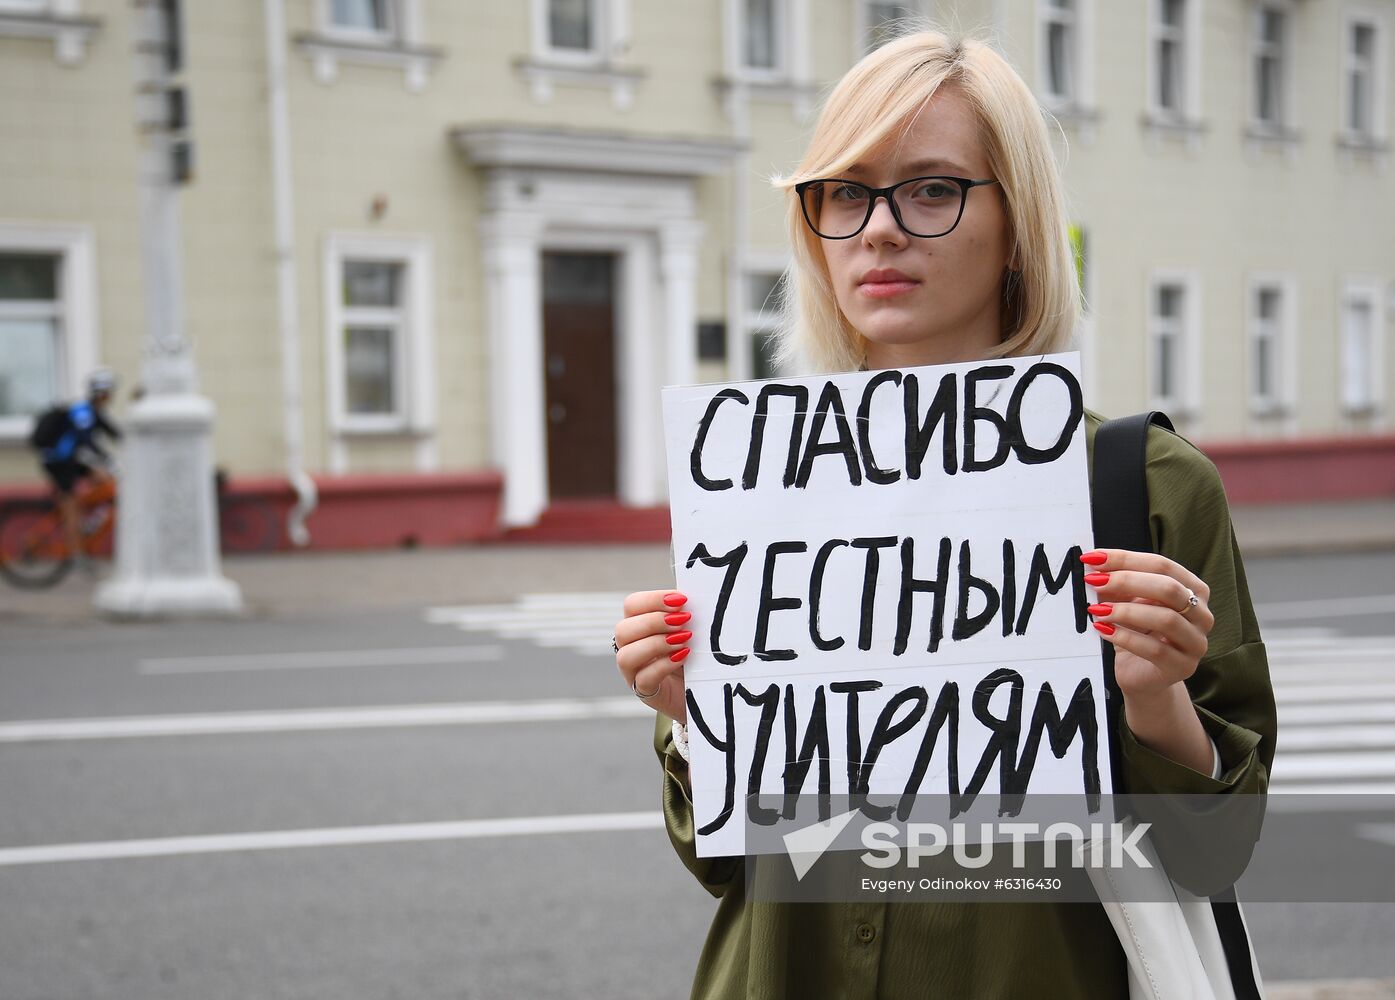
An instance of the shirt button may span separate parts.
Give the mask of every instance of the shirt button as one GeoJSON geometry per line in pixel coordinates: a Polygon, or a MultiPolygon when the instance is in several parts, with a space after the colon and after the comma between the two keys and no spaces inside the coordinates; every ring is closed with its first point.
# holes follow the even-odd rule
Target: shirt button
{"type": "Polygon", "coordinates": [[[874,926],[863,922],[856,927],[856,935],[859,941],[865,944],[870,942],[876,937],[876,930],[874,926]]]}

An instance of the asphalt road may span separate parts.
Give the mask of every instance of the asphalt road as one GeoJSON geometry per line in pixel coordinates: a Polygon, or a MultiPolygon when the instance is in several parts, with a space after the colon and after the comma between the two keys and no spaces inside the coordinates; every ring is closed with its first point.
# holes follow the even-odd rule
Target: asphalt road
{"type": "MultiPolygon", "coordinates": [[[[715,903],[675,861],[657,819],[659,785],[648,719],[635,713],[608,656],[579,653],[576,642],[546,646],[422,607],[329,616],[147,625],[7,623],[0,637],[0,1000],[288,998],[684,997],[715,903]],[[553,718],[538,718],[538,702],[552,703],[553,718]],[[183,731],[159,731],[172,718],[183,731]]],[[[1395,976],[1395,904],[1252,904],[1246,911],[1269,980],[1395,976]]],[[[1395,636],[1395,609],[1361,599],[1395,593],[1395,553],[1249,561],[1251,590],[1278,630],[1331,629],[1334,638],[1395,636]]]]}

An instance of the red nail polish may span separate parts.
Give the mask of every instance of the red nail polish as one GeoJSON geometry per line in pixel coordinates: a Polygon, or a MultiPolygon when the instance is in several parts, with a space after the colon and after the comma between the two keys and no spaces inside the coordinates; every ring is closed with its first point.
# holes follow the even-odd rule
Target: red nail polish
{"type": "Polygon", "coordinates": [[[692,635],[692,631],[683,631],[675,633],[669,634],[665,640],[668,645],[680,645],[685,643],[691,639],[692,635]]]}
{"type": "Polygon", "coordinates": [[[1109,582],[1110,574],[1097,572],[1088,574],[1084,576],[1084,582],[1088,585],[1094,587],[1100,587],[1105,585],[1109,582]]]}
{"type": "Polygon", "coordinates": [[[1103,552],[1096,550],[1084,553],[1079,557],[1082,562],[1088,565],[1096,566],[1104,564],[1107,560],[1108,556],[1103,552]]]}
{"type": "Polygon", "coordinates": [[[1112,614],[1113,606],[1107,603],[1089,605],[1087,610],[1090,615],[1100,617],[1104,617],[1112,614]]]}
{"type": "Polygon", "coordinates": [[[664,618],[665,625],[676,626],[682,625],[689,621],[692,617],[691,613],[683,612],[668,613],[664,618]]]}
{"type": "Polygon", "coordinates": [[[1107,636],[1113,635],[1116,630],[1115,626],[1107,623],[1091,622],[1092,626],[1101,633],[1107,636]]]}
{"type": "Polygon", "coordinates": [[[681,607],[687,600],[686,596],[679,593],[669,593],[664,596],[663,603],[667,606],[673,608],[681,607]]]}
{"type": "Polygon", "coordinates": [[[684,661],[691,651],[688,647],[685,647],[672,652],[669,657],[672,662],[680,663],[684,661]]]}

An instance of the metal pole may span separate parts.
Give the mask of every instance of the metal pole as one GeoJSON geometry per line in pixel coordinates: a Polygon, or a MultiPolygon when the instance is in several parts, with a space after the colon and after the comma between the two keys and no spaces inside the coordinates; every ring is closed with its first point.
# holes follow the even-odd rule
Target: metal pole
{"type": "Polygon", "coordinates": [[[265,0],[266,42],[269,114],[271,125],[272,181],[277,269],[278,309],[282,370],[283,421],[287,474],[298,500],[290,514],[287,527],[290,540],[297,546],[307,545],[310,536],[304,521],[317,505],[317,487],[304,469],[303,416],[291,184],[289,118],[286,89],[285,22],[283,0],[265,0]]]}

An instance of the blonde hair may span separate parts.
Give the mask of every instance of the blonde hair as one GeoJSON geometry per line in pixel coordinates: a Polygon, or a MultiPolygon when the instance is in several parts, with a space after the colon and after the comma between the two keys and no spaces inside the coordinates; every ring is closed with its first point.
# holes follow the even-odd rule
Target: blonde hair
{"type": "Polygon", "coordinates": [[[977,119],[993,177],[998,179],[1005,204],[1014,259],[1021,271],[1004,271],[1002,340],[990,357],[1033,355],[1066,349],[1080,309],[1080,292],[1068,230],[1063,187],[1039,103],[1016,71],[987,43],[930,29],[901,36],[862,58],[833,89],[819,117],[804,158],[792,175],[772,181],[789,195],[787,223],[794,258],[786,284],[786,321],[779,334],[778,361],[793,368],[821,371],[853,370],[865,366],[865,342],[838,307],[818,236],[806,226],[794,185],[806,179],[836,176],[889,140],[904,135],[941,84],[950,83],[966,98],[977,119]]]}

